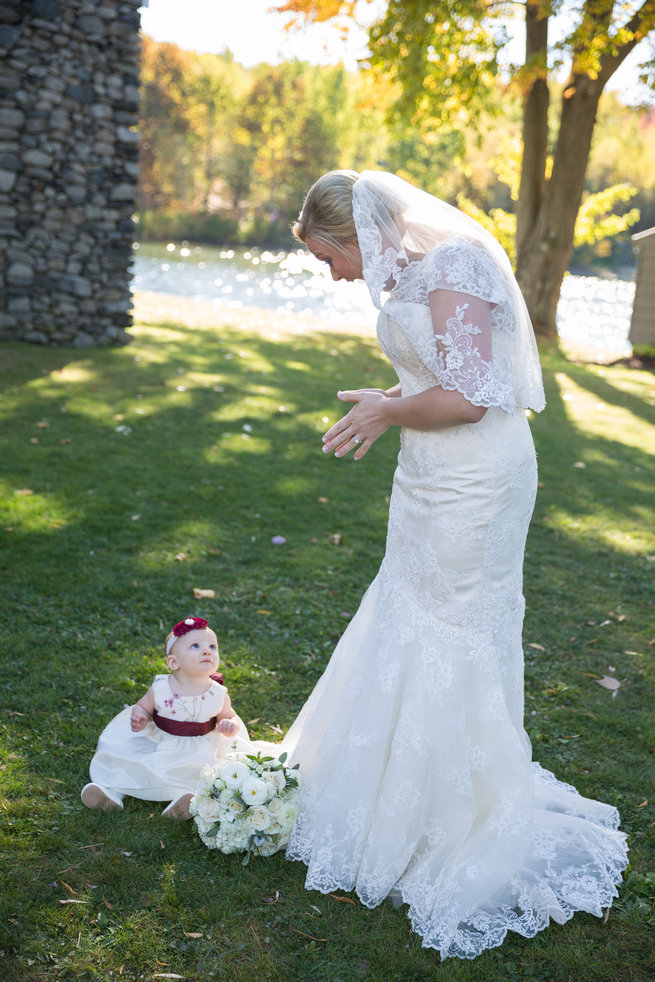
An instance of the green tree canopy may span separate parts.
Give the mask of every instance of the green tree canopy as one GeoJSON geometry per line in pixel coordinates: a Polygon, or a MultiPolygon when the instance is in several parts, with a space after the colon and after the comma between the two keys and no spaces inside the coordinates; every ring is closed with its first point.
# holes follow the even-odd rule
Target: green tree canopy
{"type": "MultiPolygon", "coordinates": [[[[498,87],[500,72],[499,54],[508,41],[507,20],[511,11],[522,5],[526,38],[524,62],[511,71],[511,84],[519,91],[522,102],[522,157],[516,215],[516,268],[537,332],[550,338],[556,335],[556,312],[561,284],[573,248],[576,219],[582,200],[599,101],[606,84],[637,45],[644,41],[655,28],[655,0],[643,0],[642,4],[616,0],[583,0],[566,6],[559,0],[530,0],[514,5],[478,0],[389,0],[385,13],[370,29],[371,67],[400,84],[396,109],[424,134],[447,125],[453,131],[468,127],[493,106],[492,92],[498,87]],[[565,70],[568,79],[561,90],[557,128],[549,131],[549,110],[553,80],[565,70]],[[568,30],[557,44],[549,44],[549,28],[557,13],[567,14],[568,30]]],[[[300,18],[321,20],[354,13],[353,3],[336,0],[288,0],[282,7],[300,18]]],[[[652,80],[653,59],[647,49],[642,65],[644,78],[652,80]]]]}

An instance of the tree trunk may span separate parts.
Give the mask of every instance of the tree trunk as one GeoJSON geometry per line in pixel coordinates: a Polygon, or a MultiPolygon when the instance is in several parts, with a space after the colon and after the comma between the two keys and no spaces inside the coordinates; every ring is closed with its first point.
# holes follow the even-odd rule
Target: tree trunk
{"type": "Polygon", "coordinates": [[[548,125],[549,91],[547,78],[548,34],[548,16],[541,16],[538,2],[528,0],[526,7],[526,65],[529,72],[528,85],[523,104],[523,122],[522,131],[523,149],[519,192],[516,215],[516,244],[517,254],[521,254],[525,242],[535,222],[543,200],[546,182],[545,176],[548,145],[548,125]]]}
{"type": "Polygon", "coordinates": [[[563,94],[561,119],[551,179],[547,183],[541,205],[530,230],[523,238],[517,254],[517,277],[531,315],[536,334],[551,339],[556,338],[556,313],[561,286],[572,252],[576,218],[580,207],[599,99],[605,82],[579,74],[571,77],[563,94]]]}

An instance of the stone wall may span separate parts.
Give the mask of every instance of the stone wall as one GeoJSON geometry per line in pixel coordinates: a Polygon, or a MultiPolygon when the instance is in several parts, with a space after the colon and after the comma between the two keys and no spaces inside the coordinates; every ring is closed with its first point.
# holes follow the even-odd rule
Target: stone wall
{"type": "Polygon", "coordinates": [[[138,171],[139,27],[139,0],[0,0],[0,340],[17,340],[50,345],[91,346],[124,343],[131,338],[124,329],[131,324],[130,265],[138,171]]]}

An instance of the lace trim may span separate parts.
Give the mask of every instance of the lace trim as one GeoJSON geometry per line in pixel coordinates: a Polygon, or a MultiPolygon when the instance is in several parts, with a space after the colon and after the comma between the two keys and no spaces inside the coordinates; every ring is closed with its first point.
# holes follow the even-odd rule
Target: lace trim
{"type": "MultiPolygon", "coordinates": [[[[350,839],[345,845],[333,828],[323,832],[320,844],[313,845],[313,824],[319,815],[308,791],[287,850],[287,858],[305,862],[309,867],[305,886],[325,894],[339,890],[356,891],[363,905],[373,909],[391,894],[395,904],[409,904],[408,916],[414,931],[422,937],[422,947],[438,949],[443,958],[452,957],[471,959],[501,944],[510,930],[530,939],[554,921],[563,924],[580,910],[599,916],[614,900],[627,862],[627,837],[617,830],[619,816],[614,808],[580,797],[572,787],[559,781],[537,764],[532,765],[537,789],[554,791],[556,798],[540,827],[536,822],[531,832],[514,824],[516,802],[509,798],[502,803],[495,833],[510,840],[512,853],[521,856],[521,840],[527,841],[523,862],[516,863],[505,884],[485,901],[467,909],[465,901],[471,890],[483,891],[485,880],[493,881],[493,851],[473,864],[464,860],[442,868],[437,874],[431,860],[448,841],[448,834],[435,817],[426,824],[422,847],[418,848],[407,866],[403,860],[403,824],[398,824],[396,854],[400,857],[395,867],[386,862],[379,867],[368,859],[353,862],[352,855],[362,856],[368,836],[374,840],[375,830],[361,805],[354,808],[345,817],[350,839]]],[[[397,792],[398,807],[406,817],[416,810],[421,798],[408,798],[401,786],[397,792]]]]}

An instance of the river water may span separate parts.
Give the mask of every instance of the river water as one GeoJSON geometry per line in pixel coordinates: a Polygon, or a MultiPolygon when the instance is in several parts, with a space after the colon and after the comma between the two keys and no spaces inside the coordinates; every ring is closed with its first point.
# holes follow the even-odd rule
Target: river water
{"type": "MultiPolygon", "coordinates": [[[[134,252],[133,289],[207,301],[221,308],[261,307],[278,312],[320,317],[332,325],[369,326],[374,325],[375,313],[364,282],[333,282],[326,267],[304,249],[288,252],[251,249],[214,248],[183,243],[156,244],[136,243],[134,252]]],[[[632,353],[628,338],[634,293],[634,279],[566,274],[557,314],[558,332],[562,340],[605,358],[621,357],[632,353]]]]}

